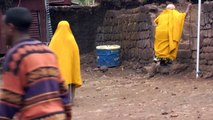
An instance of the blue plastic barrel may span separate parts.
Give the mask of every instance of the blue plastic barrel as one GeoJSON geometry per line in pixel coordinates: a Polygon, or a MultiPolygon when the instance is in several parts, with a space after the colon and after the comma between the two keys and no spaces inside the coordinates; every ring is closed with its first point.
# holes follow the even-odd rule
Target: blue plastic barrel
{"type": "Polygon", "coordinates": [[[103,66],[110,67],[115,67],[120,65],[120,46],[118,45],[101,45],[103,46],[98,46],[96,47],[97,61],[97,66],[99,67],[103,66]]]}

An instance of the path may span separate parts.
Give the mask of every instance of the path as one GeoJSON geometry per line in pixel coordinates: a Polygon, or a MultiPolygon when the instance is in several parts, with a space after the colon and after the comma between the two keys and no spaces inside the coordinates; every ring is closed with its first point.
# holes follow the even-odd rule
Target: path
{"type": "Polygon", "coordinates": [[[75,105],[73,108],[73,120],[213,120],[213,81],[209,80],[195,80],[184,75],[168,76],[158,76],[149,80],[143,77],[144,75],[137,75],[130,71],[126,72],[122,71],[118,69],[112,69],[105,75],[99,72],[94,72],[89,70],[83,72],[83,76],[85,83],[83,87],[77,90],[75,105]]]}

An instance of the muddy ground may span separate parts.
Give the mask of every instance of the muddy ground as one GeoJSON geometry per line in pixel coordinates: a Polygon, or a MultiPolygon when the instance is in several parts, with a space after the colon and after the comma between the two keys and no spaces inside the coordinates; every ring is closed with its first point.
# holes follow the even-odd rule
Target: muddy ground
{"type": "Polygon", "coordinates": [[[125,70],[121,68],[111,69],[104,73],[89,68],[85,68],[82,72],[82,75],[85,82],[83,86],[77,90],[75,102],[73,109],[73,120],[213,120],[213,80],[205,80],[201,79],[197,80],[194,77],[195,75],[191,73],[174,75],[158,75],[153,78],[149,79],[146,78],[146,75],[142,74],[138,74],[134,71],[130,70],[125,70]]]}

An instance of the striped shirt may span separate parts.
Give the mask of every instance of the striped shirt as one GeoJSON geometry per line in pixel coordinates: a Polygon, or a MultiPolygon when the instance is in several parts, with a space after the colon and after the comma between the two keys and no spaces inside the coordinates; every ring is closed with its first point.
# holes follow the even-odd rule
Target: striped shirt
{"type": "Polygon", "coordinates": [[[15,115],[18,120],[71,120],[71,107],[69,93],[62,79],[58,68],[57,61],[55,56],[47,46],[43,44],[39,41],[29,39],[17,42],[12,49],[6,55],[3,67],[3,81],[1,86],[1,90],[0,99],[1,97],[0,106],[0,120],[7,120],[12,119],[15,115]]]}

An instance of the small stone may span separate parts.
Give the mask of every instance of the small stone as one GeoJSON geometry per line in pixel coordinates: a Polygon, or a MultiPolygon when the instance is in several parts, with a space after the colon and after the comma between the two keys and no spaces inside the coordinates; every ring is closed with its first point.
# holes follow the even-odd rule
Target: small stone
{"type": "Polygon", "coordinates": [[[178,115],[177,114],[174,114],[170,115],[170,117],[178,117],[178,115]]]}
{"type": "Polygon", "coordinates": [[[184,64],[174,64],[171,66],[171,70],[173,74],[180,73],[188,69],[189,66],[184,64]]]}
{"type": "Polygon", "coordinates": [[[209,4],[209,1],[205,1],[204,4],[209,4]]]}
{"type": "Polygon", "coordinates": [[[159,87],[155,87],[155,89],[159,89],[159,87]]]}
{"type": "Polygon", "coordinates": [[[203,77],[203,78],[208,79],[213,77],[213,73],[211,72],[207,72],[203,77]]]}
{"type": "Polygon", "coordinates": [[[101,88],[99,87],[95,89],[97,90],[95,91],[101,91],[101,88]]]}
{"type": "Polygon", "coordinates": [[[142,73],[146,74],[147,72],[147,70],[143,67],[138,69],[137,68],[136,73],[141,74],[142,73]]]}
{"type": "Polygon", "coordinates": [[[170,71],[170,67],[168,66],[160,66],[159,69],[159,71],[161,74],[168,75],[170,71]]]}
{"type": "Polygon", "coordinates": [[[166,112],[163,112],[160,114],[164,115],[168,115],[170,113],[166,112]]]}
{"type": "Polygon", "coordinates": [[[188,58],[192,58],[191,57],[192,54],[190,50],[179,50],[178,53],[177,57],[180,58],[186,58],[184,59],[188,58]]]}
{"type": "Polygon", "coordinates": [[[108,71],[108,67],[106,66],[101,66],[100,69],[100,71],[105,72],[107,72],[108,71]]]}
{"type": "Polygon", "coordinates": [[[89,72],[90,72],[90,70],[88,68],[84,71],[89,72]]]}
{"type": "Polygon", "coordinates": [[[124,100],[126,100],[126,97],[121,98],[124,100]]]}
{"type": "Polygon", "coordinates": [[[99,71],[99,68],[94,68],[93,71],[99,71]]]}

